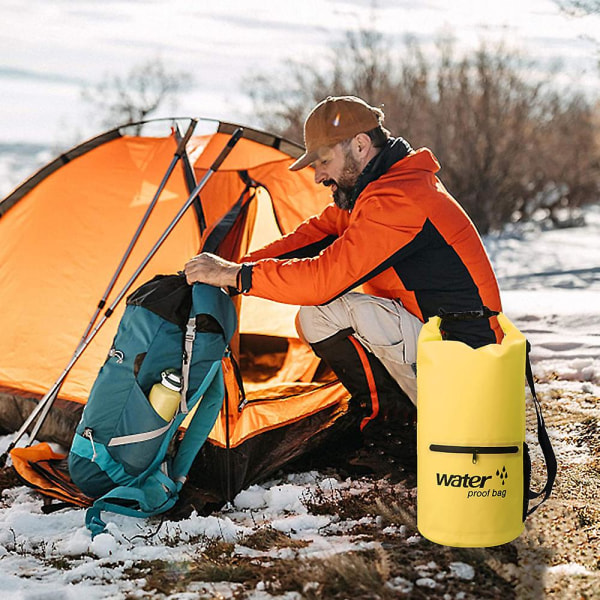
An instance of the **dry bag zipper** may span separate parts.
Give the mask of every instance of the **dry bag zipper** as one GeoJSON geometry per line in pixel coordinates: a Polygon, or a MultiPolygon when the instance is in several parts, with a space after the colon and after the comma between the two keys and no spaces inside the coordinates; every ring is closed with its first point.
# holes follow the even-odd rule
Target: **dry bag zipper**
{"type": "Polygon", "coordinates": [[[503,446],[499,447],[489,446],[460,446],[446,445],[430,444],[429,449],[434,452],[468,454],[472,454],[472,461],[475,465],[477,461],[477,456],[480,454],[510,454],[519,452],[519,446],[503,446]]]}

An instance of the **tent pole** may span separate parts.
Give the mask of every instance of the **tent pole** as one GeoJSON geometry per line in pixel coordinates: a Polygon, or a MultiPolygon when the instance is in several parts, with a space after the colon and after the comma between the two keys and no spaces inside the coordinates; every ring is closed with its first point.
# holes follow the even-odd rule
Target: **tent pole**
{"type": "Polygon", "coordinates": [[[90,331],[83,342],[79,344],[71,359],[61,375],[49,391],[41,400],[23,424],[6,450],[0,457],[0,468],[5,465],[10,452],[27,431],[31,424],[38,418],[35,428],[36,435],[43,423],[42,414],[46,417],[62,385],[68,374],[81,355],[94,338],[96,334],[113,312],[116,306],[126,294],[139,275],[156,253],[171,232],[181,219],[211,177],[220,167],[222,163],[242,136],[244,130],[240,127],[236,129],[219,155],[191,193],[182,207],[160,237],[118,295],[106,310],[99,322],[90,331]]]}
{"type": "Polygon", "coordinates": [[[155,193],[153,198],[141,220],[125,252],[102,297],[97,306],[96,310],[80,340],[79,345],[83,344],[102,310],[106,306],[106,301],[132,252],[161,194],[177,163],[183,156],[185,152],[185,148],[198,123],[198,119],[192,119],[184,136],[179,142],[172,160],[155,193]]]}
{"type": "Polygon", "coordinates": [[[231,488],[232,484],[231,479],[231,456],[230,433],[230,429],[229,398],[227,392],[225,395],[225,407],[226,429],[226,498],[228,503],[232,503],[232,497],[231,488]]]}
{"type": "MultiPolygon", "coordinates": [[[[184,135],[180,140],[174,155],[152,199],[119,263],[88,324],[77,346],[73,356],[77,356],[79,349],[86,346],[86,340],[106,303],[109,295],[114,288],[115,284],[141,235],[144,228],[177,163],[185,155],[185,148],[198,123],[198,119],[192,119],[184,135]]],[[[60,385],[52,389],[51,400],[46,401],[44,407],[37,420],[36,424],[30,434],[31,440],[35,439],[50,410],[66,376],[73,365],[69,364],[63,377],[59,378],[60,385]]]]}

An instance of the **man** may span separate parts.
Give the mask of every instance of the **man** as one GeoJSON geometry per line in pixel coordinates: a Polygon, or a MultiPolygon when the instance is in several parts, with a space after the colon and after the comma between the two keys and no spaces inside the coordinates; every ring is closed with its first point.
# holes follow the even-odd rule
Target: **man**
{"type": "Polygon", "coordinates": [[[406,395],[416,405],[416,346],[420,327],[429,317],[444,313],[443,330],[446,338],[461,341],[475,347],[500,341],[502,333],[496,320],[484,307],[498,312],[501,308],[497,282],[478,233],[468,217],[435,176],[440,166],[429,149],[413,150],[403,138],[393,138],[383,126],[384,112],[353,96],[330,97],[319,103],[307,117],[304,128],[306,153],[289,168],[294,171],[313,165],[316,182],[331,188],[333,201],[321,214],[305,221],[293,232],[246,257],[239,265],[205,253],[192,258],[184,268],[189,283],[200,281],[280,302],[301,305],[297,320],[299,335],[328,363],[351,394],[354,406],[363,406],[362,429],[381,412],[384,416],[407,404],[406,395]],[[451,319],[451,314],[467,312],[482,316],[474,320],[451,319]]]}

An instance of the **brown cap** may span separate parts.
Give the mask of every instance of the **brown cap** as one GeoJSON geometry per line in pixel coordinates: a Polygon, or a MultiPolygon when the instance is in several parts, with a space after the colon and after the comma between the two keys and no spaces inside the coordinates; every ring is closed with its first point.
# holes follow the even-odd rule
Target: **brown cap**
{"type": "Polygon", "coordinates": [[[299,170],[309,165],[317,159],[322,148],[329,148],[344,140],[351,138],[360,133],[369,131],[383,123],[384,113],[379,109],[371,106],[358,97],[352,96],[330,97],[318,103],[307,117],[304,126],[304,139],[306,150],[304,154],[288,168],[292,170],[299,170]]]}

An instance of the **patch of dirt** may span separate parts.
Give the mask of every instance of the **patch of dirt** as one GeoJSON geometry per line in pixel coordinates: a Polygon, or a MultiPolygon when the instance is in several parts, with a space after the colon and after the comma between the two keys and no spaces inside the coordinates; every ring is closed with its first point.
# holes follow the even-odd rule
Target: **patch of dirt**
{"type": "Polygon", "coordinates": [[[0,495],[3,490],[11,488],[22,484],[22,482],[19,478],[15,471],[12,467],[4,467],[0,469],[0,495]]]}
{"type": "MultiPolygon", "coordinates": [[[[539,395],[545,420],[557,458],[558,472],[551,498],[527,520],[525,532],[517,542],[524,565],[532,565],[530,574],[524,569],[521,576],[521,585],[536,580],[537,597],[569,600],[600,598],[600,555],[597,550],[600,545],[600,437],[599,432],[600,398],[589,393],[576,393],[562,389],[560,378],[543,387],[539,395]]],[[[538,468],[535,479],[539,482],[544,479],[538,468]]]]}

